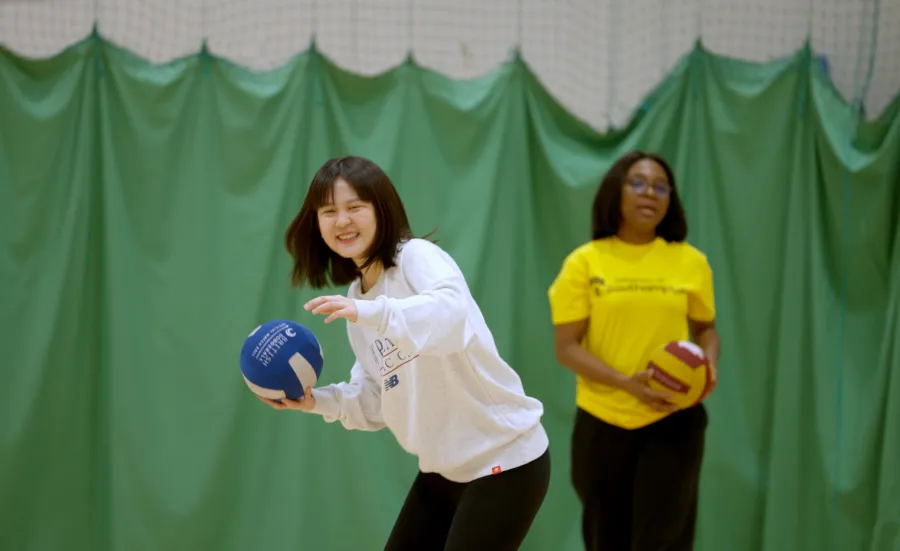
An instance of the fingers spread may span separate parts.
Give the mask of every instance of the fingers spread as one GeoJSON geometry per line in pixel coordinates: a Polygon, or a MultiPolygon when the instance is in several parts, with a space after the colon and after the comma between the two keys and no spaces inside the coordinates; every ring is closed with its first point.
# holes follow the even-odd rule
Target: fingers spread
{"type": "Polygon", "coordinates": [[[346,318],[350,313],[349,309],[345,307],[341,306],[339,309],[331,313],[324,321],[324,323],[329,323],[339,318],[346,318]]]}
{"type": "Polygon", "coordinates": [[[314,298],[307,302],[304,306],[305,309],[308,310],[314,309],[321,305],[334,300],[337,297],[330,295],[325,295],[314,298]]]}
{"type": "Polygon", "coordinates": [[[311,300],[304,304],[304,309],[307,311],[316,307],[324,302],[324,297],[318,297],[311,300]]]}
{"type": "Polygon", "coordinates": [[[328,299],[321,303],[312,310],[312,314],[331,314],[346,308],[346,306],[343,300],[340,299],[343,297],[329,297],[328,299]]]}
{"type": "Polygon", "coordinates": [[[312,310],[312,314],[327,314],[333,312],[337,306],[333,303],[329,302],[325,302],[312,310]]]}

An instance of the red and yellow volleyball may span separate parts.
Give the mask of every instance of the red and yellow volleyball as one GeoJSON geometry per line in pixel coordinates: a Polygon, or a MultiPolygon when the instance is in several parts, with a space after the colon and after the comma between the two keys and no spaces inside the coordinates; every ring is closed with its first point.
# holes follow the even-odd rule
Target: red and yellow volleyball
{"type": "Polygon", "coordinates": [[[700,403],[711,392],[711,366],[703,350],[692,341],[676,340],[650,352],[647,362],[647,369],[650,375],[648,384],[652,389],[672,395],[669,402],[683,409],[700,403]]]}

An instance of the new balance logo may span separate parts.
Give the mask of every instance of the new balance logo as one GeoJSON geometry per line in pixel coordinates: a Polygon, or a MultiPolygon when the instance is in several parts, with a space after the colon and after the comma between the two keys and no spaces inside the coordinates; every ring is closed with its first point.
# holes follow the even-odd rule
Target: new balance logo
{"type": "Polygon", "coordinates": [[[398,375],[394,374],[384,380],[384,390],[387,391],[392,389],[399,384],[399,380],[398,375]]]}

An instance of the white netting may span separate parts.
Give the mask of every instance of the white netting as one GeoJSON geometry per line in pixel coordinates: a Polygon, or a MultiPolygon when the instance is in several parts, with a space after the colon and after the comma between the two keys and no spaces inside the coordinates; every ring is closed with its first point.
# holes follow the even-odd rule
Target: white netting
{"type": "Polygon", "coordinates": [[[644,97],[699,40],[715,53],[758,62],[793,54],[810,35],[813,49],[826,56],[836,86],[849,102],[863,89],[868,117],[877,116],[900,90],[900,0],[406,0],[0,0],[0,42],[24,57],[47,57],[88,36],[95,21],[104,37],[158,63],[197,52],[205,37],[213,53],[254,69],[264,70],[278,65],[307,48],[314,32],[320,49],[346,69],[371,75],[400,64],[412,50],[417,62],[452,77],[464,78],[482,75],[508,59],[515,44],[553,95],[575,114],[600,130],[625,123],[644,97]]]}

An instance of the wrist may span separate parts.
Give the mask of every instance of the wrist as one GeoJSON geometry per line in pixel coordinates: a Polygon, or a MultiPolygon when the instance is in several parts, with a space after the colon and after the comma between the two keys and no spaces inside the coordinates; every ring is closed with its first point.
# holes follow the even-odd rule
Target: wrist
{"type": "Polygon", "coordinates": [[[307,412],[329,417],[337,418],[340,408],[339,404],[327,387],[314,388],[310,390],[313,401],[313,405],[307,412]]]}
{"type": "Polygon", "coordinates": [[[632,386],[633,382],[634,382],[632,378],[620,372],[615,372],[611,377],[611,382],[610,380],[609,385],[616,389],[625,391],[630,393],[632,386]]]}
{"type": "Polygon", "coordinates": [[[355,323],[359,325],[372,326],[377,326],[380,321],[383,308],[383,303],[379,299],[371,300],[366,300],[354,299],[354,303],[357,311],[357,319],[355,323]]]}

